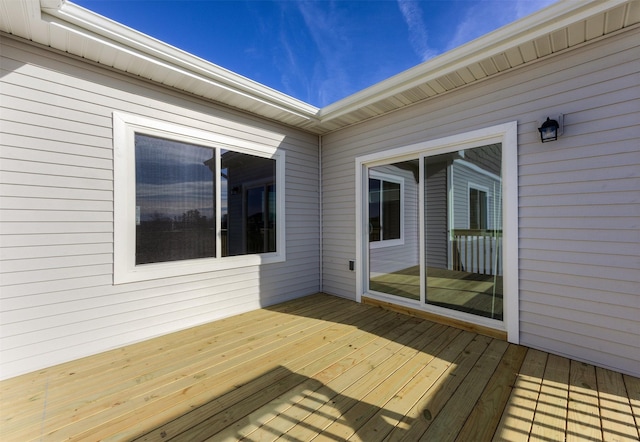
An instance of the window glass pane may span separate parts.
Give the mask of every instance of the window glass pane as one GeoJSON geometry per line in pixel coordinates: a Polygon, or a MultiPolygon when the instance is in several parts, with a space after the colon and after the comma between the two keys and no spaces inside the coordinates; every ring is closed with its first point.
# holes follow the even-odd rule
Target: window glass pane
{"type": "Polygon", "coordinates": [[[239,191],[236,189],[230,189],[228,186],[228,169],[225,167],[221,167],[219,183],[220,181],[221,197],[220,205],[221,217],[221,256],[223,257],[228,256],[228,221],[229,213],[228,205],[230,197],[239,191]]]}
{"type": "Polygon", "coordinates": [[[418,300],[420,299],[419,234],[419,161],[415,159],[399,162],[379,165],[369,168],[370,214],[375,212],[379,221],[377,241],[370,241],[368,254],[369,290],[375,292],[418,300]],[[377,213],[372,208],[378,209],[377,213]]]}
{"type": "Polygon", "coordinates": [[[248,189],[246,193],[246,225],[245,229],[247,242],[246,249],[246,253],[259,253],[264,252],[265,246],[264,242],[265,226],[265,188],[261,186],[248,189]]]}
{"type": "Polygon", "coordinates": [[[223,256],[233,256],[257,253],[275,252],[276,208],[276,189],[275,185],[276,175],[276,160],[232,151],[221,150],[221,167],[224,172],[221,177],[223,238],[226,236],[226,241],[223,239],[223,256]]]}
{"type": "Polygon", "coordinates": [[[267,252],[276,252],[276,188],[275,184],[267,186],[267,205],[268,203],[267,211],[269,215],[268,217],[267,232],[267,252]]]}
{"type": "Polygon", "coordinates": [[[487,223],[487,192],[473,188],[469,188],[469,229],[483,230],[486,229],[487,223]]]}
{"type": "Polygon", "coordinates": [[[499,320],[503,319],[502,236],[502,179],[501,175],[502,147],[499,143],[450,153],[426,157],[424,163],[425,176],[424,191],[425,198],[424,211],[425,223],[426,303],[436,306],[499,320]]]}
{"type": "Polygon", "coordinates": [[[478,229],[478,223],[479,225],[478,218],[479,214],[478,213],[478,190],[471,188],[469,191],[469,229],[478,229]]]}
{"type": "Polygon", "coordinates": [[[381,198],[381,184],[380,180],[370,178],[369,181],[369,241],[381,241],[381,206],[380,202],[381,198]]]}
{"type": "Polygon", "coordinates": [[[478,209],[477,207],[478,219],[477,228],[484,230],[487,228],[487,192],[482,191],[478,191],[478,209]]]}
{"type": "Polygon", "coordinates": [[[214,175],[214,149],[140,134],[135,134],[136,187],[136,264],[152,263],[210,257],[215,256],[215,246],[214,175]]]}
{"type": "Polygon", "coordinates": [[[401,235],[401,231],[400,194],[400,183],[383,181],[383,195],[382,199],[383,203],[383,240],[395,239],[399,239],[401,235]]]}

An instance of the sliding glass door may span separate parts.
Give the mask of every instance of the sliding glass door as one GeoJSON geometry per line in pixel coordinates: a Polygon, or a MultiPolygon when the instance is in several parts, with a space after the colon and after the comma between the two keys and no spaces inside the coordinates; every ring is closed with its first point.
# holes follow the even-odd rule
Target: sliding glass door
{"type": "Polygon", "coordinates": [[[367,291],[390,300],[397,299],[404,304],[413,302],[427,310],[439,311],[443,309],[503,321],[502,242],[502,143],[495,143],[437,154],[418,153],[415,159],[378,164],[366,168],[366,209],[368,266],[367,291]]]}

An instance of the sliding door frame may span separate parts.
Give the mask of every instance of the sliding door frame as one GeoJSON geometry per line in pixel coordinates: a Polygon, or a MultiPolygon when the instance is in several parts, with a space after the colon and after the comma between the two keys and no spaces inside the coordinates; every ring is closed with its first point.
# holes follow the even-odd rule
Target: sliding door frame
{"type": "Polygon", "coordinates": [[[358,157],[355,159],[356,203],[356,300],[361,303],[363,296],[438,315],[506,332],[508,342],[519,344],[518,221],[517,123],[516,121],[477,130],[391,149],[358,157]],[[424,213],[424,157],[468,149],[494,143],[502,143],[502,205],[504,296],[503,300],[504,318],[500,321],[430,305],[425,303],[424,283],[425,279],[424,213]],[[399,298],[368,291],[369,265],[369,252],[367,206],[368,170],[372,167],[411,159],[420,159],[420,175],[421,179],[419,205],[421,288],[420,301],[399,298]]]}

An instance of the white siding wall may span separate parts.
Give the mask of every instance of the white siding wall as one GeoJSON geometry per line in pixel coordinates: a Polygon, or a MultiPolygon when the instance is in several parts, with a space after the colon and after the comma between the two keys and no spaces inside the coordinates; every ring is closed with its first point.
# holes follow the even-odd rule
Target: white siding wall
{"type": "Polygon", "coordinates": [[[318,146],[317,137],[215,106],[118,74],[8,38],[2,38],[0,121],[1,134],[0,261],[2,379],[295,297],[319,291],[319,231],[318,146]],[[112,111],[127,112],[286,149],[287,261],[283,263],[113,286],[113,170],[112,111]]]}
{"type": "Polygon", "coordinates": [[[410,108],[323,137],[323,281],[324,291],[355,299],[355,273],[348,270],[347,261],[355,256],[355,186],[354,157],[516,120],[518,124],[519,174],[520,340],[522,344],[569,356],[640,376],[640,74],[638,70],[640,50],[640,31],[636,28],[410,108]],[[542,119],[564,114],[564,134],[557,142],[540,144],[537,128],[542,119]]]}

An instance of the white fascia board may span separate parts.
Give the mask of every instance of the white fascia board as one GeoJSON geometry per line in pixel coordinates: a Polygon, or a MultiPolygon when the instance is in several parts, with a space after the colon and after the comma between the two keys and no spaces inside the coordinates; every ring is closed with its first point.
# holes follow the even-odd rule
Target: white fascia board
{"type": "Polygon", "coordinates": [[[40,0],[40,5],[41,9],[58,9],[62,7],[66,0],[40,0]]]}
{"type": "Polygon", "coordinates": [[[105,44],[192,77],[197,77],[227,90],[309,120],[316,120],[318,108],[223,68],[133,29],[69,2],[59,2],[55,0],[41,0],[43,18],[53,24],[63,27],[72,32],[81,34],[105,44]]]}
{"type": "Polygon", "coordinates": [[[318,115],[321,122],[328,121],[385,99],[417,86],[488,58],[577,22],[625,3],[630,0],[562,0],[542,10],[496,30],[468,43],[434,58],[337,102],[322,108],[318,115]]]}

